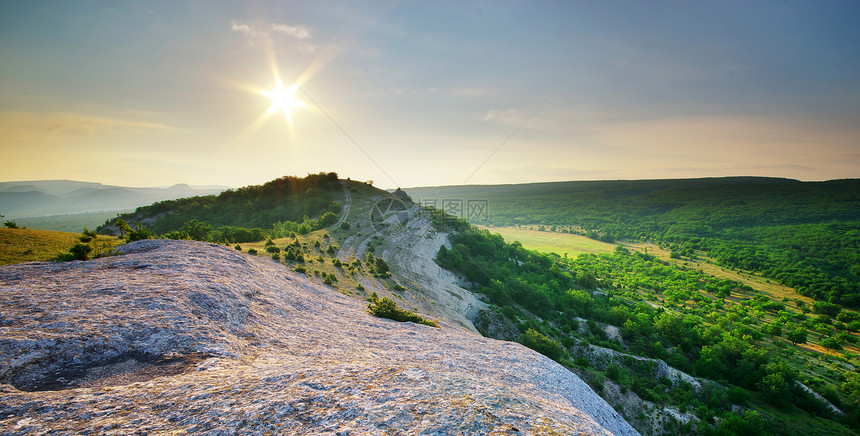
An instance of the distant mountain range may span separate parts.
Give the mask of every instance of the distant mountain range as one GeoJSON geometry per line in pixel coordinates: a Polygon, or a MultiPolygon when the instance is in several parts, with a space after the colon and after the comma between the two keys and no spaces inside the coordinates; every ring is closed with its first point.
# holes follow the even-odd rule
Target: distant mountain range
{"type": "Polygon", "coordinates": [[[188,197],[217,194],[229,188],[224,186],[190,186],[186,184],[178,184],[168,187],[148,187],[142,188],[105,185],[98,183],[62,180],[0,182],[0,213],[9,219],[90,212],[131,209],[159,201],[188,197]]]}

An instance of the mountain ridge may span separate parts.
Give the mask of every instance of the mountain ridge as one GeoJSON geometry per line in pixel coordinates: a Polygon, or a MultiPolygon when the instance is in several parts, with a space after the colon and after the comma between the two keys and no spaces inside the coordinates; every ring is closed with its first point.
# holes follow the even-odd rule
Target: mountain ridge
{"type": "Polygon", "coordinates": [[[85,262],[20,264],[0,268],[4,319],[0,349],[0,429],[17,433],[94,431],[109,434],[134,432],[271,432],[298,434],[427,433],[510,434],[547,432],[632,435],[639,434],[578,378],[558,364],[520,345],[479,337],[444,323],[441,329],[369,316],[363,303],[316,284],[270,260],[252,257],[222,246],[190,241],[148,240],[126,244],[119,255],[85,262]],[[60,371],[65,378],[60,384],[45,384],[60,371]]]}

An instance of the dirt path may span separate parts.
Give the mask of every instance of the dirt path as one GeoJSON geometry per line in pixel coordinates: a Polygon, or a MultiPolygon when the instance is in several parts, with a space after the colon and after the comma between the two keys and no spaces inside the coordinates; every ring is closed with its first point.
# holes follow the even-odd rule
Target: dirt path
{"type": "Polygon", "coordinates": [[[346,219],[349,215],[350,210],[352,201],[351,194],[347,185],[345,181],[341,180],[340,182],[342,186],[345,195],[344,210],[342,215],[339,220],[335,223],[334,227],[339,227],[342,223],[346,221],[346,219]]]}

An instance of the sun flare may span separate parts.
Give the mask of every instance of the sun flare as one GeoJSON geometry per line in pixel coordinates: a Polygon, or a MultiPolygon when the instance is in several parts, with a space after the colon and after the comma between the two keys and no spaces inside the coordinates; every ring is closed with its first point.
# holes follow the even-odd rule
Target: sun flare
{"type": "Polygon", "coordinates": [[[308,107],[307,104],[297,98],[295,94],[298,90],[298,85],[295,84],[287,88],[279,81],[274,89],[260,92],[263,95],[267,97],[271,100],[271,104],[266,114],[268,116],[279,111],[283,113],[288,122],[292,122],[292,110],[308,107]]]}

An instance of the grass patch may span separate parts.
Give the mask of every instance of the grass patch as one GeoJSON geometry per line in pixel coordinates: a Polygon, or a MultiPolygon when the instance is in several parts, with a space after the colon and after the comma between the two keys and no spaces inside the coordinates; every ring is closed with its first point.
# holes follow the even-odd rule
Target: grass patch
{"type": "MultiPolygon", "coordinates": [[[[55,257],[60,253],[68,252],[69,248],[80,242],[81,233],[75,233],[45,230],[27,229],[13,229],[1,228],[0,233],[0,265],[6,265],[34,261],[47,261],[55,257]]],[[[100,235],[93,243],[96,251],[109,251],[109,249],[123,243],[115,237],[105,236],[100,235]]]]}
{"type": "Polygon", "coordinates": [[[368,299],[369,302],[368,309],[370,313],[378,317],[390,319],[402,322],[412,322],[439,328],[439,324],[435,321],[427,319],[411,311],[403,309],[397,306],[396,302],[387,297],[379,299],[374,292],[368,299]]]}
{"type": "Polygon", "coordinates": [[[588,238],[584,236],[562,233],[547,232],[524,228],[510,227],[476,227],[485,228],[492,232],[500,235],[509,243],[519,241],[525,248],[546,253],[553,253],[575,257],[580,254],[592,253],[590,254],[612,253],[615,248],[615,244],[611,244],[588,238]]]}

